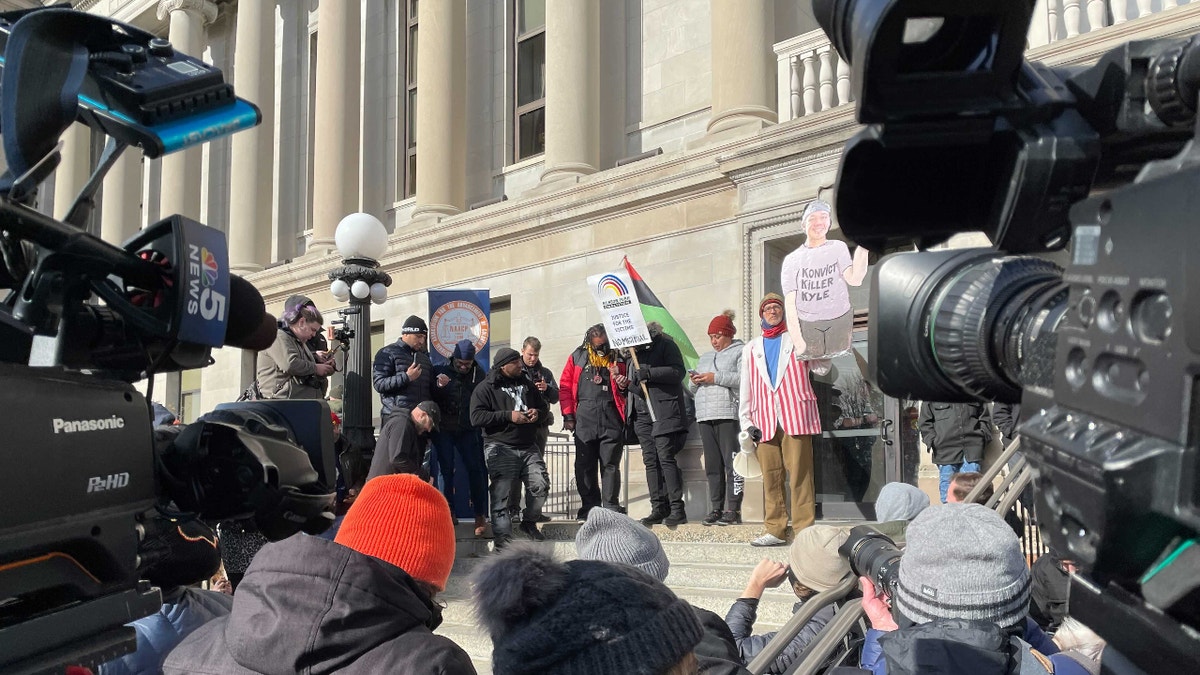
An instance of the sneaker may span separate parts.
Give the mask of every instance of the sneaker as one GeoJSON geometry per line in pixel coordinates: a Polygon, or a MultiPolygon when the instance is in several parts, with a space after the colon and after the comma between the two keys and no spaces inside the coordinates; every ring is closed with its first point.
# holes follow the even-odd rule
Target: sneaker
{"type": "Polygon", "coordinates": [[[688,520],[685,512],[681,511],[674,512],[662,521],[669,527],[676,527],[680,525],[687,524],[688,520]]]}
{"type": "Polygon", "coordinates": [[[486,536],[487,528],[487,519],[483,516],[475,516],[474,536],[482,538],[486,536]]]}
{"type": "Polygon", "coordinates": [[[525,521],[520,524],[520,529],[524,532],[534,541],[542,542],[546,540],[545,536],[538,528],[536,523],[525,521]]]}
{"type": "Polygon", "coordinates": [[[767,533],[752,541],[750,546],[761,547],[783,546],[787,544],[786,540],[777,537],[769,533],[767,533]]]}
{"type": "Polygon", "coordinates": [[[703,519],[702,524],[706,526],[711,526],[718,523],[722,515],[721,510],[713,510],[703,519]]]}
{"type": "Polygon", "coordinates": [[[536,520],[537,523],[547,523],[552,521],[552,518],[542,513],[536,520]]]}
{"type": "Polygon", "coordinates": [[[724,526],[737,524],[741,524],[740,512],[732,511],[725,511],[717,522],[716,524],[720,526],[724,526]]]}
{"type": "Polygon", "coordinates": [[[493,543],[493,552],[498,553],[507,547],[512,541],[512,537],[507,535],[499,535],[494,538],[493,543]]]}

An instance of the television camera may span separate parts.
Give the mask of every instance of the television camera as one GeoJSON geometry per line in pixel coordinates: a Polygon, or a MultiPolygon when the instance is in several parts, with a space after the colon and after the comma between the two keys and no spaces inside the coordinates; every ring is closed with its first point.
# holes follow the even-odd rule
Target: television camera
{"type": "Polygon", "coordinates": [[[814,14],[840,56],[851,65],[858,120],[866,125],[844,148],[836,186],[837,217],[849,239],[876,251],[931,247],[959,232],[984,232],[995,248],[896,253],[880,260],[872,283],[869,376],[888,395],[932,401],[1022,402],[1021,443],[1034,468],[1038,521],[1053,546],[1079,563],[1085,573],[1072,578],[1070,612],[1109,641],[1103,663],[1107,672],[1194,672],[1200,669],[1200,511],[1200,311],[1195,274],[1200,242],[1189,226],[1200,212],[1200,147],[1195,142],[1200,69],[1200,37],[1132,41],[1105,54],[1092,66],[1052,67],[1023,59],[1033,0],[814,0],[814,14]],[[1064,270],[1045,254],[1069,247],[1064,270]]]}
{"type": "Polygon", "coordinates": [[[261,122],[258,108],[236,97],[218,69],[174,51],[167,41],[107,18],[56,7],[0,14],[0,43],[4,47],[0,85],[0,126],[8,170],[0,177],[0,397],[7,422],[0,469],[9,480],[0,522],[0,671],[7,673],[59,672],[64,664],[92,666],[133,650],[136,633],[124,624],[160,609],[160,592],[139,578],[141,540],[159,514],[206,519],[252,518],[265,536],[276,540],[300,531],[319,534],[333,522],[332,425],[324,401],[255,402],[222,406],[192,425],[152,431],[148,401],[131,383],[146,378],[149,393],[154,375],[210,365],[212,348],[230,346],[259,350],[270,346],[277,329],[254,286],[231,274],[222,233],[176,214],[148,227],[119,248],[81,230],[103,176],[127,145],[137,145],[151,159],[261,122]],[[58,164],[59,135],[77,121],[110,137],[96,169],[63,222],[32,209],[38,186],[58,164]]]}

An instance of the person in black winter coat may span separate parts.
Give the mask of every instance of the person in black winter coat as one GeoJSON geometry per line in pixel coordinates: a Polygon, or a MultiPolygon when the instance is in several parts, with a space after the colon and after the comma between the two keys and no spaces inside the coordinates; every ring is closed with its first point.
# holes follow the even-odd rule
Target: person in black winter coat
{"type": "Polygon", "coordinates": [[[549,414],[549,407],[541,393],[523,373],[519,353],[509,348],[501,348],[496,352],[491,371],[482,384],[475,388],[471,402],[471,423],[484,431],[484,453],[489,473],[492,522],[495,548],[504,548],[511,539],[512,527],[508,509],[512,481],[522,481],[528,494],[528,505],[523,514],[521,529],[534,540],[545,540],[537,525],[549,488],[544,460],[537,450],[536,441],[540,420],[549,414]]]}
{"type": "Polygon", "coordinates": [[[163,670],[167,674],[309,673],[313,675],[398,672],[456,675],[476,672],[467,653],[449,639],[431,632],[441,623],[441,608],[434,597],[444,589],[454,563],[455,539],[447,502],[436,489],[413,475],[384,476],[367,482],[345,519],[334,543],[318,537],[298,535],[265,546],[253,562],[238,592],[232,613],[198,628],[169,655],[163,670]]]}
{"type": "Polygon", "coordinates": [[[437,461],[443,484],[443,491],[453,511],[455,502],[455,454],[461,457],[467,472],[471,504],[475,517],[475,535],[485,535],[488,509],[488,477],[483,455],[482,433],[470,423],[470,401],[475,388],[484,381],[486,372],[475,359],[476,349],[472,339],[463,339],[456,344],[449,363],[434,368],[434,399],[439,405],[442,415],[442,420],[438,430],[431,438],[437,453],[437,461]]]}
{"type": "Polygon", "coordinates": [[[648,526],[663,523],[673,527],[687,522],[684,502],[682,473],[675,458],[686,443],[688,427],[683,380],[686,371],[682,355],[674,340],[664,334],[660,325],[652,322],[649,326],[651,342],[635,349],[639,365],[631,367],[630,403],[634,417],[634,428],[641,446],[651,504],[651,513],[641,521],[648,526]],[[653,421],[642,386],[644,382],[655,417],[653,421]]]}
{"type": "Polygon", "coordinates": [[[982,403],[957,403],[925,402],[922,406],[918,423],[922,438],[933,456],[933,461],[939,468],[941,502],[946,503],[950,479],[953,474],[960,472],[980,472],[985,449],[993,436],[991,415],[988,406],[982,403]]]}
{"type": "Polygon", "coordinates": [[[430,480],[430,451],[428,436],[437,429],[441,415],[437,404],[427,400],[415,406],[411,411],[402,408],[385,420],[372,458],[367,480],[384,475],[399,473],[417,474],[424,480],[430,480]]]}
{"type": "Polygon", "coordinates": [[[373,386],[381,397],[381,418],[385,418],[402,409],[410,410],[423,401],[432,400],[432,382],[433,365],[427,353],[428,330],[425,321],[415,315],[407,317],[403,325],[401,338],[397,342],[385,346],[375,355],[372,373],[373,386]]]}

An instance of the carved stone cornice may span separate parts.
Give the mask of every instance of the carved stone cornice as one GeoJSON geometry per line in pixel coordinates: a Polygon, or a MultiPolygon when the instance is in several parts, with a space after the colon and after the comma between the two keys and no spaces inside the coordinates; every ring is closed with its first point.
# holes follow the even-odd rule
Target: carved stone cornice
{"type": "Polygon", "coordinates": [[[157,19],[166,20],[172,12],[181,11],[193,13],[201,17],[206,25],[216,20],[219,10],[217,4],[211,0],[160,0],[156,11],[157,19]]]}

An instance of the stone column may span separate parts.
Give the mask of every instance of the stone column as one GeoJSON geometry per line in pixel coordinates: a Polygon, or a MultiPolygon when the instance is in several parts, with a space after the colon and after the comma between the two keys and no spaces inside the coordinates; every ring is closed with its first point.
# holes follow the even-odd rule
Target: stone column
{"type": "Polygon", "coordinates": [[[326,252],[333,250],[335,227],[346,214],[359,211],[359,143],[379,140],[361,139],[359,122],[360,6],[359,0],[328,0],[320,3],[318,15],[314,149],[311,161],[314,162],[312,239],[308,250],[326,252]]]}
{"type": "Polygon", "coordinates": [[[546,4],[546,120],[545,165],[541,179],[543,183],[560,178],[587,175],[597,171],[599,160],[599,0],[555,0],[546,4]]]}
{"type": "Polygon", "coordinates": [[[54,216],[59,219],[65,218],[72,205],[74,200],[90,176],[92,167],[91,162],[91,129],[81,123],[74,123],[60,136],[63,143],[60,165],[55,169],[54,216]]]}
{"type": "Polygon", "coordinates": [[[139,230],[142,224],[141,206],[142,192],[142,151],[136,147],[127,147],[107,175],[102,184],[101,217],[101,238],[108,242],[119,245],[139,230]]]}
{"type": "MultiPolygon", "coordinates": [[[[163,157],[162,165],[161,212],[164,218],[177,213],[196,220],[200,219],[202,152],[200,147],[192,147],[163,157]]],[[[218,14],[217,5],[210,0],[160,0],[157,10],[159,20],[170,18],[169,38],[175,50],[198,59],[202,57],[206,45],[205,26],[215,20],[218,14]]]]}
{"type": "Polygon", "coordinates": [[[416,205],[412,217],[441,217],[455,214],[465,210],[466,145],[465,100],[466,74],[466,9],[464,0],[422,0],[419,5],[418,77],[416,134],[417,138],[417,166],[416,205]]]}
{"type": "Polygon", "coordinates": [[[274,150],[272,114],[274,106],[274,61],[275,41],[274,0],[243,0],[237,7],[233,84],[239,96],[255,103],[264,114],[261,125],[233,135],[231,142],[229,241],[230,266],[233,271],[243,273],[260,270],[270,262],[272,237],[272,181],[274,150]]]}
{"type": "Polygon", "coordinates": [[[708,128],[710,134],[737,127],[760,128],[777,122],[777,112],[774,108],[774,56],[772,52],[773,37],[774,5],[773,0],[711,0],[712,39],[712,110],[708,128]]]}

